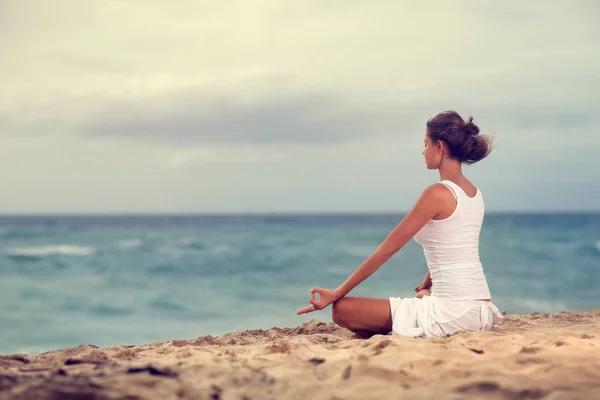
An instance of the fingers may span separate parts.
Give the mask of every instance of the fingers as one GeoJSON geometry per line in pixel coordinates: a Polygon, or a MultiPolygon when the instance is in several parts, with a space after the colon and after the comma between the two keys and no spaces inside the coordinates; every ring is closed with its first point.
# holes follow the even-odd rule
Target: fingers
{"type": "Polygon", "coordinates": [[[314,307],[312,306],[308,306],[310,307],[307,307],[298,311],[297,314],[298,315],[305,314],[311,312],[316,311],[314,307]]]}
{"type": "Polygon", "coordinates": [[[297,314],[298,315],[305,314],[311,312],[316,311],[319,309],[314,306],[310,306],[298,311],[297,314]]]}
{"type": "Polygon", "coordinates": [[[311,298],[309,302],[315,307],[318,307],[318,303],[317,301],[314,293],[311,293],[311,298]]]}
{"type": "Polygon", "coordinates": [[[319,310],[321,310],[324,308],[323,299],[323,293],[324,289],[320,288],[313,288],[311,291],[311,297],[310,302],[312,305],[303,309],[298,311],[296,315],[299,315],[319,310]],[[316,300],[316,294],[320,294],[320,300],[316,300]]]}
{"type": "Polygon", "coordinates": [[[330,292],[329,290],[320,288],[315,288],[311,290],[311,303],[316,305],[315,302],[320,302],[318,303],[322,302],[325,297],[327,297],[330,292]],[[316,298],[316,294],[320,295],[319,296],[319,300],[317,301],[316,298]]]}
{"type": "Polygon", "coordinates": [[[310,302],[316,309],[320,309],[324,308],[320,301],[316,301],[315,299],[311,299],[310,302]]]}

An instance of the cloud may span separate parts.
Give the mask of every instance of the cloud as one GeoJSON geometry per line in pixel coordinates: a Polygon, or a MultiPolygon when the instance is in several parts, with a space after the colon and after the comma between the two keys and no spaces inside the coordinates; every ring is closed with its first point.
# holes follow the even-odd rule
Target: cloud
{"type": "Polygon", "coordinates": [[[181,1],[167,7],[161,2],[114,1],[87,3],[65,0],[49,3],[33,0],[30,7],[19,1],[5,1],[0,50],[4,71],[0,78],[5,95],[0,97],[0,127],[3,131],[36,134],[72,131],[88,138],[112,137],[183,146],[260,146],[292,144],[327,145],[368,140],[386,135],[421,134],[426,119],[443,109],[454,108],[504,135],[513,135],[515,130],[547,129],[553,134],[596,126],[600,56],[592,2],[578,1],[565,6],[530,1],[512,5],[461,1],[453,3],[439,1],[435,7],[384,0],[369,2],[314,1],[283,3],[275,1],[212,3],[181,1]]]}
{"type": "Polygon", "coordinates": [[[388,133],[390,118],[387,111],[379,106],[350,101],[341,95],[321,90],[291,90],[284,84],[269,93],[264,94],[252,89],[238,88],[234,90],[215,91],[210,88],[192,88],[168,93],[149,99],[117,101],[95,110],[82,121],[78,129],[81,134],[94,137],[110,136],[155,141],[183,145],[230,145],[239,146],[252,145],[261,146],[277,144],[310,144],[314,145],[340,143],[388,133]]]}
{"type": "MultiPolygon", "coordinates": [[[[226,154],[217,148],[229,146],[245,150],[278,146],[328,146],[356,142],[378,140],[385,136],[398,138],[423,134],[426,120],[441,110],[456,109],[465,117],[472,114],[483,132],[497,135],[503,140],[517,138],[523,143],[533,142],[536,131],[544,131],[544,140],[554,140],[554,144],[572,140],[564,133],[576,133],[600,125],[600,118],[591,102],[575,101],[558,98],[541,103],[525,90],[513,93],[514,101],[507,100],[508,93],[477,101],[481,92],[492,89],[490,82],[467,87],[459,97],[441,91],[438,99],[387,99],[375,93],[349,93],[342,89],[336,91],[302,85],[295,77],[274,75],[254,77],[226,85],[198,85],[144,95],[112,96],[100,93],[63,99],[52,104],[33,105],[9,112],[0,110],[0,124],[10,131],[28,134],[50,134],[54,132],[69,131],[90,139],[114,138],[130,142],[144,142],[196,149],[191,153],[177,153],[169,165],[184,164],[191,160],[216,160],[208,154],[226,154]],[[464,99],[472,96],[474,100],[464,99]]],[[[523,82],[529,71],[525,70],[518,74],[509,74],[497,77],[511,87],[544,85],[532,77],[528,83],[523,82]]],[[[239,159],[252,159],[247,154],[239,159]]],[[[229,157],[215,157],[224,160],[229,157]]]]}
{"type": "Polygon", "coordinates": [[[555,138],[559,140],[566,133],[582,132],[587,128],[600,126],[600,116],[591,105],[537,104],[527,100],[521,105],[517,99],[513,104],[472,104],[462,101],[439,100],[426,103],[415,99],[412,103],[397,101],[352,99],[350,95],[313,91],[286,91],[282,86],[281,91],[260,96],[240,90],[207,92],[202,89],[177,91],[156,98],[112,103],[98,109],[83,119],[77,129],[80,134],[93,137],[113,137],[178,145],[237,146],[307,145],[311,146],[338,145],[354,141],[376,140],[384,136],[396,136],[419,135],[423,133],[426,120],[440,111],[457,105],[464,118],[472,114],[483,130],[506,136],[518,136],[522,132],[544,131],[548,139],[555,138]]]}
{"type": "Polygon", "coordinates": [[[281,152],[273,151],[260,151],[254,148],[242,147],[228,147],[226,148],[200,148],[179,150],[172,153],[166,157],[166,164],[174,168],[182,167],[191,163],[226,164],[271,163],[278,163],[286,160],[286,154],[281,152]]]}
{"type": "Polygon", "coordinates": [[[563,186],[576,180],[560,204],[574,208],[596,199],[599,140],[594,134],[600,127],[600,58],[598,1],[549,2],[545,1],[501,2],[463,0],[423,2],[336,0],[281,1],[275,0],[204,2],[195,1],[127,0],[84,1],[76,0],[0,0],[0,140],[3,163],[0,182],[6,193],[0,205],[5,210],[55,210],[128,209],[132,210],[303,209],[394,209],[411,206],[414,194],[434,175],[422,168],[421,142],[426,120],[443,109],[455,109],[464,116],[472,114],[482,131],[496,136],[494,155],[467,173],[484,187],[493,208],[554,207],[555,180],[563,186]]]}

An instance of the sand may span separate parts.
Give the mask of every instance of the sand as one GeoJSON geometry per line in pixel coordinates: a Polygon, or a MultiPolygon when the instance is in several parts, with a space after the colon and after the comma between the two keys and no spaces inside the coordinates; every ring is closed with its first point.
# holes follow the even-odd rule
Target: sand
{"type": "Polygon", "coordinates": [[[443,338],[412,338],[380,335],[364,340],[335,325],[314,320],[297,328],[278,328],[231,333],[219,337],[205,336],[190,340],[175,340],[145,345],[104,348],[88,345],[48,352],[37,356],[13,355],[0,357],[0,399],[62,399],[71,400],[94,399],[417,399],[473,399],[583,399],[600,398],[600,309],[577,313],[507,315],[504,323],[494,331],[463,333],[443,338]]]}

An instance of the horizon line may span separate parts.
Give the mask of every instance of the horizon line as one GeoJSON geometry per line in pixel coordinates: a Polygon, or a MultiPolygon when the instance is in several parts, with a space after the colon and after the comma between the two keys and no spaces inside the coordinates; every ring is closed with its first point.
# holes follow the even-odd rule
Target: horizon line
{"type": "MultiPolygon", "coordinates": [[[[372,211],[364,210],[362,211],[245,211],[241,212],[229,211],[207,211],[203,212],[195,211],[171,212],[165,211],[142,212],[124,211],[115,212],[107,211],[67,212],[24,212],[0,213],[0,218],[11,217],[92,217],[96,216],[100,217],[119,216],[204,216],[208,217],[237,216],[326,216],[375,215],[405,215],[410,211],[372,211]]],[[[592,210],[580,209],[582,210],[569,210],[552,209],[548,210],[486,210],[485,215],[504,214],[536,215],[543,214],[600,214],[600,209],[592,210]]]]}

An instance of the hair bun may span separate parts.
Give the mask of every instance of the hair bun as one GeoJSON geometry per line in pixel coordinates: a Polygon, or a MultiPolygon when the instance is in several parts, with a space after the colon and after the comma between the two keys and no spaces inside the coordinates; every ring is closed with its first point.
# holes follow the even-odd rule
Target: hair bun
{"type": "Polygon", "coordinates": [[[439,141],[443,141],[447,147],[447,153],[448,157],[458,160],[461,164],[471,165],[487,157],[491,150],[490,144],[492,139],[487,135],[479,135],[479,127],[473,123],[472,115],[468,120],[463,119],[455,110],[447,110],[439,113],[435,116],[429,119],[426,124],[426,134],[435,144],[439,141]]]}
{"type": "Polygon", "coordinates": [[[475,136],[479,134],[479,130],[478,126],[473,123],[473,119],[471,116],[468,121],[465,123],[464,128],[465,132],[470,135],[473,136],[475,136]]]}

